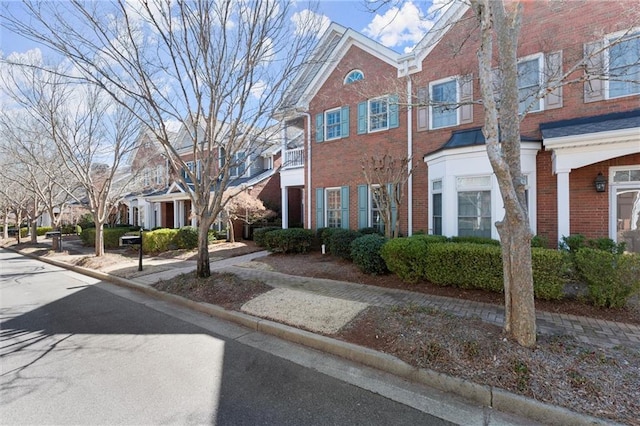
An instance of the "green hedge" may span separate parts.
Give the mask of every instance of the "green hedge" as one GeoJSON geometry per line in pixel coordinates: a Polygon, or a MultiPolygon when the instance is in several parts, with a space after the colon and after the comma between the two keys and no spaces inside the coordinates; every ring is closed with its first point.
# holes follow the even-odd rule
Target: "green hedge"
{"type": "Polygon", "coordinates": [[[616,254],[602,250],[585,247],[578,250],[575,254],[575,262],[578,272],[587,284],[588,288],[588,297],[591,303],[598,307],[619,308],[625,306],[630,297],[640,291],[640,254],[616,254]]]}
{"type": "Polygon", "coordinates": [[[452,286],[469,289],[482,289],[497,292],[503,291],[503,277],[501,251],[499,246],[471,243],[436,243],[429,246],[424,259],[425,264],[423,267],[425,271],[426,279],[435,284],[452,286]]]}
{"type": "Polygon", "coordinates": [[[174,238],[174,243],[178,249],[192,249],[198,247],[198,230],[191,226],[184,226],[179,229],[176,234],[174,238]]]}
{"type": "Polygon", "coordinates": [[[569,264],[569,260],[566,253],[554,249],[536,248],[532,248],[532,265],[535,297],[539,299],[550,300],[556,300],[561,299],[564,295],[564,286],[567,280],[569,264]]]}
{"type": "Polygon", "coordinates": [[[266,248],[266,234],[269,232],[279,230],[283,228],[277,227],[263,227],[261,228],[255,228],[253,231],[253,240],[257,246],[261,247],[266,248]]]}
{"type": "MultiPolygon", "coordinates": [[[[120,237],[121,237],[129,232],[129,228],[104,228],[104,249],[114,249],[119,247],[120,237]]],[[[85,246],[95,246],[96,228],[88,228],[83,230],[80,236],[82,241],[85,246]]]]}
{"type": "Polygon", "coordinates": [[[265,246],[270,252],[293,253],[304,253],[308,251],[312,243],[315,236],[312,230],[297,228],[279,229],[281,228],[264,233],[264,238],[265,242],[265,246]]]}
{"type": "MultiPolygon", "coordinates": [[[[330,232],[329,243],[329,252],[333,255],[347,260],[351,260],[351,243],[357,238],[363,236],[359,232],[354,230],[338,228],[330,232]]],[[[326,229],[323,234],[326,234],[326,229]]]]}
{"type": "Polygon", "coordinates": [[[456,243],[465,243],[482,244],[498,246],[500,245],[500,241],[492,239],[487,237],[471,236],[456,236],[449,238],[449,241],[456,243]]]}
{"type": "MultiPolygon", "coordinates": [[[[147,254],[150,253],[158,253],[167,251],[176,247],[174,242],[175,238],[178,233],[178,229],[172,229],[162,228],[151,231],[143,232],[143,252],[147,254]]],[[[134,235],[138,234],[132,233],[134,235]]]]}
{"type": "Polygon", "coordinates": [[[50,232],[54,229],[51,227],[38,227],[37,230],[37,235],[39,236],[43,236],[48,232],[50,232]]]}
{"type": "Polygon", "coordinates": [[[447,241],[447,237],[441,236],[419,234],[406,238],[398,238],[389,240],[381,249],[381,256],[384,260],[388,270],[399,276],[404,281],[414,283],[426,277],[425,260],[429,244],[434,243],[447,241]]]}
{"type": "Polygon", "coordinates": [[[378,275],[388,273],[385,262],[379,252],[388,239],[376,233],[361,236],[352,241],[351,246],[351,257],[355,265],[364,273],[378,275]]]}

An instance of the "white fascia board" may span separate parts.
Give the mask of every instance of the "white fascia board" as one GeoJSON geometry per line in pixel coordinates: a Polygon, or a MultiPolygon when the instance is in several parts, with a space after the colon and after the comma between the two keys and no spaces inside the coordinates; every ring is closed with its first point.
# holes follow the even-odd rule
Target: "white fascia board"
{"type": "MultiPolygon", "coordinates": [[[[464,147],[441,150],[431,154],[425,155],[423,160],[430,167],[443,161],[444,161],[468,157],[471,158],[476,158],[480,154],[485,155],[488,161],[488,156],[486,153],[486,145],[474,145],[472,146],[464,147]]],[[[521,158],[528,156],[535,156],[540,149],[540,144],[537,142],[521,142],[521,158]]]]}

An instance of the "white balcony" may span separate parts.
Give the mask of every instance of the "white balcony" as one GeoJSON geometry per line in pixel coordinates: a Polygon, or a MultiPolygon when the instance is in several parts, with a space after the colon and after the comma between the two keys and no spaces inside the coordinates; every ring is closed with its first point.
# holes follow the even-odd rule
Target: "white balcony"
{"type": "Polygon", "coordinates": [[[282,168],[287,169],[303,167],[305,162],[304,159],[304,148],[297,148],[284,151],[283,164],[282,168]]]}

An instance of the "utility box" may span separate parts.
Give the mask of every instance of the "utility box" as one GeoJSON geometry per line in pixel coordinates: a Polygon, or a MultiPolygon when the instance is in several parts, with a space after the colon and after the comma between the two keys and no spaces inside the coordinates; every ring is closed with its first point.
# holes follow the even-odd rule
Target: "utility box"
{"type": "Polygon", "coordinates": [[[120,246],[133,245],[137,245],[141,243],[141,237],[139,236],[122,236],[120,239],[120,246]]]}

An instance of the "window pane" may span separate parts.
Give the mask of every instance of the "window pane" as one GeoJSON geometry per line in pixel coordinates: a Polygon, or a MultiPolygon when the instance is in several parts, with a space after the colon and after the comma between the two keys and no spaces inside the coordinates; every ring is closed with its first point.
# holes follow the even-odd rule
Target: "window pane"
{"type": "Polygon", "coordinates": [[[466,191],[464,192],[458,192],[458,235],[463,236],[476,236],[491,237],[491,191],[466,191]]]}
{"type": "Polygon", "coordinates": [[[618,189],[616,194],[617,212],[617,242],[624,242],[626,245],[626,250],[631,252],[640,253],[640,188],[618,189]]]}
{"type": "MultiPolygon", "coordinates": [[[[616,97],[640,93],[640,64],[638,60],[640,53],[640,33],[628,35],[627,39],[610,47],[609,52],[609,76],[610,80],[609,87],[609,97],[616,97]]],[[[615,37],[609,42],[615,42],[615,37]]]]}
{"type": "Polygon", "coordinates": [[[433,234],[438,235],[442,235],[442,193],[434,194],[433,193],[432,200],[433,227],[433,234]]]}
{"type": "Polygon", "coordinates": [[[326,112],[326,139],[333,139],[341,137],[341,114],[340,110],[334,110],[336,111],[326,112]]]}
{"type": "Polygon", "coordinates": [[[432,127],[437,128],[456,125],[457,123],[457,80],[452,80],[448,82],[435,85],[432,88],[432,101],[434,104],[432,107],[432,127]]]}
{"type": "Polygon", "coordinates": [[[520,102],[519,107],[519,112],[522,114],[528,107],[530,111],[538,111],[540,108],[540,104],[539,100],[535,100],[535,98],[539,89],[540,80],[539,65],[539,58],[518,63],[518,80],[519,98],[520,102]]]}
{"type": "Polygon", "coordinates": [[[341,228],[341,197],[339,188],[332,190],[327,190],[327,227],[341,228]]]}
{"type": "Polygon", "coordinates": [[[369,129],[371,130],[386,129],[388,126],[388,118],[387,99],[385,98],[383,99],[377,99],[369,101],[369,129]]]}

